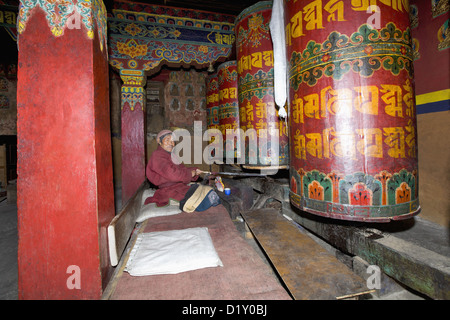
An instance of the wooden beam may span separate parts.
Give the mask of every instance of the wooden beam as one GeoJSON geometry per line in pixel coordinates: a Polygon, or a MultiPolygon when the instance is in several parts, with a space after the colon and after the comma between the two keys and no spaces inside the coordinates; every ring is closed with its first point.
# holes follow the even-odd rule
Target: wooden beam
{"type": "Polygon", "coordinates": [[[110,262],[112,266],[116,266],[124,250],[133,230],[142,205],[142,194],[147,184],[145,181],[139,188],[134,195],[126,204],[119,214],[115,216],[108,226],[108,244],[110,256],[110,262]]]}
{"type": "Polygon", "coordinates": [[[354,273],[334,256],[308,236],[300,231],[297,227],[273,209],[266,208],[246,212],[242,214],[251,231],[266,253],[291,294],[296,299],[329,299],[350,298],[374,291],[367,288],[365,281],[354,273]]]}
{"type": "Polygon", "coordinates": [[[141,223],[138,223],[135,227],[134,232],[130,236],[130,238],[123,251],[122,256],[116,265],[115,269],[108,284],[103,292],[101,299],[104,300],[109,300],[113,294],[122,275],[126,267],[129,257],[129,255],[135,244],[138,236],[142,233],[149,220],[146,220],[141,223]]]}

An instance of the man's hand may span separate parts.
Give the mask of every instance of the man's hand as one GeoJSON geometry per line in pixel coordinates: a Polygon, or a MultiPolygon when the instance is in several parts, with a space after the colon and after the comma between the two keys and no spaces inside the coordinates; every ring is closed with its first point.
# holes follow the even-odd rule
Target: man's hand
{"type": "Polygon", "coordinates": [[[191,173],[193,178],[194,176],[199,175],[204,172],[205,171],[203,171],[199,169],[194,169],[196,170],[192,170],[191,173]]]}
{"type": "Polygon", "coordinates": [[[191,171],[192,175],[192,177],[197,176],[195,175],[199,175],[205,172],[199,169],[196,169],[191,171]]]}

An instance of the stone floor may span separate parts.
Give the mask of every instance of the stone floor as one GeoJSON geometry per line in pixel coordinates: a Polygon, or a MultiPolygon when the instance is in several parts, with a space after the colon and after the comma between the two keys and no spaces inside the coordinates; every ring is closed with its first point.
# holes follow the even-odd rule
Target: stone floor
{"type": "Polygon", "coordinates": [[[17,249],[18,245],[17,226],[17,205],[8,203],[6,199],[0,202],[0,300],[16,300],[18,297],[18,288],[17,283],[18,279],[17,268],[17,249]]]}

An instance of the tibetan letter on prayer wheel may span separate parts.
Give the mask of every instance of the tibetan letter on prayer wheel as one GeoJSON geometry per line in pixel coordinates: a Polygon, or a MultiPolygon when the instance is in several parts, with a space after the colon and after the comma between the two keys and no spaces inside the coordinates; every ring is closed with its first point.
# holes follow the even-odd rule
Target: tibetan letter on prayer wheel
{"type": "MultiPolygon", "coordinates": [[[[206,108],[207,128],[210,135],[209,138],[211,143],[218,144],[218,147],[221,147],[222,141],[216,141],[212,131],[216,130],[220,132],[219,117],[219,96],[218,79],[217,74],[212,74],[206,77],[206,108]]],[[[209,156],[208,161],[212,161],[212,160],[217,158],[221,161],[221,156],[217,157],[215,150],[213,150],[209,156]]]]}
{"type": "Polygon", "coordinates": [[[240,127],[244,133],[240,140],[245,143],[245,168],[264,169],[268,167],[274,168],[288,168],[289,154],[287,127],[285,121],[281,121],[278,116],[278,112],[274,100],[274,88],[273,49],[269,26],[271,15],[272,1],[262,1],[244,10],[236,19],[236,46],[238,81],[238,94],[240,114],[240,127]]]}
{"type": "Polygon", "coordinates": [[[206,103],[207,125],[207,129],[219,129],[219,99],[218,79],[217,74],[213,74],[206,77],[206,97],[207,101],[206,103]]]}
{"type": "Polygon", "coordinates": [[[227,161],[233,163],[235,158],[238,159],[240,156],[240,152],[236,147],[237,145],[235,137],[239,135],[239,115],[237,75],[237,65],[236,61],[228,61],[220,65],[217,70],[219,93],[219,120],[220,130],[222,131],[224,144],[224,157],[230,161],[227,161]]]}
{"type": "Polygon", "coordinates": [[[331,218],[360,221],[383,222],[411,217],[419,212],[418,188],[417,136],[412,53],[408,1],[360,1],[309,0],[305,1],[285,1],[285,24],[289,82],[290,160],[290,199],[293,204],[304,211],[331,218]]]}

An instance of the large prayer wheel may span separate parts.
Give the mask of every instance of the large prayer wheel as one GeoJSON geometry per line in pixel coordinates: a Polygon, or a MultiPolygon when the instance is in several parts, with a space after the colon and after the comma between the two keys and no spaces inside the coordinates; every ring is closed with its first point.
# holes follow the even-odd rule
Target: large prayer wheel
{"type": "Polygon", "coordinates": [[[219,125],[223,135],[224,147],[224,156],[228,163],[229,162],[234,163],[234,160],[240,157],[240,150],[237,149],[237,140],[236,136],[239,136],[239,114],[237,70],[237,63],[234,59],[233,61],[223,62],[217,69],[218,82],[219,90],[219,125]]]}
{"type": "MultiPolygon", "coordinates": [[[[272,1],[262,1],[246,9],[239,14],[235,21],[238,82],[238,94],[240,113],[240,127],[245,134],[245,162],[244,168],[258,169],[275,168],[289,168],[289,152],[286,122],[279,119],[274,100],[274,90],[273,47],[269,27],[272,5],[272,1]]],[[[241,136],[241,141],[244,141],[244,137],[241,136]]]]}
{"type": "Polygon", "coordinates": [[[286,45],[289,74],[290,168],[290,199],[295,206],[310,213],[338,219],[378,222],[409,218],[419,212],[418,187],[417,137],[413,69],[413,55],[409,22],[409,7],[406,1],[378,1],[378,5],[368,9],[369,1],[309,1],[285,1],[285,17],[286,45]]]}

